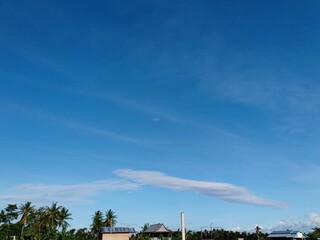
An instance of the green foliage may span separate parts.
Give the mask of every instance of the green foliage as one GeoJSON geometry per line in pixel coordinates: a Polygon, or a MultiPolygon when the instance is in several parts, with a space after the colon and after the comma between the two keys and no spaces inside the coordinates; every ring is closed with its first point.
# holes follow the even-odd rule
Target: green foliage
{"type": "Polygon", "coordinates": [[[96,236],[89,231],[88,232],[87,228],[82,228],[78,230],[75,235],[75,239],[80,240],[96,240],[96,236]]]}
{"type": "Polygon", "coordinates": [[[115,212],[113,210],[109,209],[106,213],[105,226],[108,227],[114,227],[116,224],[117,222],[116,218],[117,220],[117,215],[115,215],[115,212]]]}
{"type": "MultiPolygon", "coordinates": [[[[267,234],[261,233],[260,231],[258,232],[252,233],[232,231],[227,231],[223,229],[213,229],[210,231],[206,230],[194,232],[189,230],[190,231],[186,231],[186,240],[237,240],[240,238],[242,238],[246,240],[257,240],[259,236],[259,240],[267,240],[267,234]]],[[[172,236],[172,240],[181,240],[182,236],[180,229],[179,231],[173,233],[172,236]]]]}
{"type": "MultiPolygon", "coordinates": [[[[72,219],[68,209],[62,206],[59,206],[57,202],[52,203],[50,207],[44,206],[37,209],[29,201],[19,207],[15,204],[10,204],[4,209],[0,209],[0,239],[4,240],[8,240],[10,236],[20,236],[19,240],[97,240],[99,236],[99,229],[104,226],[114,227],[117,222],[117,216],[113,210],[109,209],[104,216],[102,211],[96,211],[92,217],[92,223],[89,230],[85,228],[66,230],[70,225],[67,220],[72,219]]],[[[237,240],[242,237],[245,240],[267,240],[267,234],[260,231],[260,227],[256,226],[255,232],[250,233],[246,232],[226,231],[223,229],[216,229],[200,231],[186,231],[186,240],[237,240]]],[[[145,233],[150,224],[144,224],[140,233],[133,237],[136,240],[151,240],[151,235],[145,233]]],[[[320,228],[316,227],[308,234],[309,240],[315,240],[320,237],[320,228]]],[[[173,232],[170,236],[172,240],[181,240],[182,235],[180,230],[173,232]]],[[[163,240],[167,240],[167,237],[162,237],[163,240]]]]}
{"type": "Polygon", "coordinates": [[[5,209],[0,211],[0,239],[7,239],[11,236],[20,236],[21,239],[30,240],[49,240],[57,239],[61,238],[62,233],[65,232],[69,224],[66,220],[69,220],[71,215],[65,207],[59,206],[58,207],[57,203],[52,203],[51,207],[41,207],[37,209],[29,202],[25,202],[27,203],[21,205],[19,210],[16,204],[9,204],[5,209]],[[19,215],[20,219],[18,221],[19,215]],[[58,230],[62,229],[62,231],[58,230]]]}
{"type": "Polygon", "coordinates": [[[97,237],[98,237],[99,231],[100,228],[104,226],[104,221],[105,221],[103,217],[103,213],[99,210],[97,211],[96,211],[92,218],[92,223],[90,227],[91,227],[91,232],[97,237]]]}
{"type": "Polygon", "coordinates": [[[150,226],[149,223],[145,223],[143,227],[142,226],[141,231],[142,233],[146,231],[149,227],[150,226]]]}
{"type": "Polygon", "coordinates": [[[117,216],[113,210],[109,209],[109,210],[105,212],[105,216],[104,218],[103,212],[99,210],[95,212],[93,216],[92,217],[92,223],[90,226],[91,233],[96,237],[96,240],[99,236],[99,232],[100,228],[105,227],[113,227],[116,225],[117,221],[117,216]]]}
{"type": "Polygon", "coordinates": [[[320,238],[320,229],[319,227],[315,227],[314,229],[313,227],[313,232],[312,232],[307,235],[309,239],[315,240],[319,238],[320,238]]]}
{"type": "Polygon", "coordinates": [[[141,232],[137,234],[134,239],[137,240],[151,240],[151,236],[148,234],[146,234],[142,232],[141,232]]]}
{"type": "Polygon", "coordinates": [[[10,223],[18,218],[19,215],[18,210],[17,204],[10,204],[5,208],[6,214],[6,218],[8,222],[9,223],[10,223]]]}

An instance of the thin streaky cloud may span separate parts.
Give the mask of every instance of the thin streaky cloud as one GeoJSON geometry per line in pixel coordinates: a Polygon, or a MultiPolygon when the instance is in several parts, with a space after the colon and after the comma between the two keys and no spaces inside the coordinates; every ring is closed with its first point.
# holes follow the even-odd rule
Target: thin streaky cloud
{"type": "Polygon", "coordinates": [[[270,124],[271,131],[281,133],[284,137],[288,134],[306,134],[306,136],[319,136],[318,125],[320,115],[320,111],[318,107],[320,103],[320,84],[316,81],[302,81],[296,76],[292,76],[288,73],[284,74],[292,77],[290,81],[278,81],[285,77],[281,74],[277,73],[271,74],[262,74],[262,71],[258,71],[254,70],[245,72],[240,72],[234,71],[228,71],[221,77],[225,81],[218,81],[214,74],[208,75],[202,82],[202,88],[204,93],[210,95],[213,100],[217,100],[225,102],[231,102],[259,109],[274,117],[270,124]]]}
{"type": "Polygon", "coordinates": [[[92,94],[92,96],[102,100],[114,102],[115,103],[129,108],[139,112],[153,116],[159,116],[163,119],[165,119],[171,122],[177,123],[180,124],[186,124],[186,121],[174,115],[161,110],[155,106],[152,106],[141,103],[122,97],[110,93],[106,94],[100,94],[94,93],[96,94],[92,94]]]}
{"type": "Polygon", "coordinates": [[[9,109],[9,110],[24,114],[29,117],[34,117],[38,118],[43,119],[56,125],[90,134],[108,137],[120,141],[132,143],[136,144],[153,145],[188,145],[192,143],[181,142],[161,141],[142,139],[136,138],[121,134],[116,133],[112,131],[106,129],[98,128],[92,126],[78,121],[68,119],[63,117],[47,114],[39,110],[17,104],[4,102],[0,102],[0,106],[4,109],[9,109]]]}
{"type": "Polygon", "coordinates": [[[286,206],[286,204],[282,202],[263,198],[253,194],[245,188],[226,183],[213,182],[199,181],[180,178],[166,175],[160,172],[152,171],[138,171],[130,169],[121,169],[114,171],[119,177],[130,180],[136,183],[157,187],[166,188],[177,190],[189,191],[221,199],[225,201],[244,204],[260,206],[276,208],[282,208],[286,206]]]}
{"type": "Polygon", "coordinates": [[[204,129],[217,133],[222,136],[224,136],[228,138],[250,142],[250,140],[242,136],[213,125],[204,123],[187,118],[181,117],[163,110],[158,107],[153,105],[153,106],[149,105],[130,99],[125,98],[125,97],[109,93],[110,94],[100,94],[94,93],[96,94],[90,94],[90,96],[106,101],[110,101],[115,103],[126,107],[139,112],[145,114],[152,116],[153,121],[158,121],[161,119],[178,124],[192,126],[197,128],[204,129]]]}
{"type": "Polygon", "coordinates": [[[291,174],[290,175],[290,179],[301,184],[307,185],[309,189],[313,189],[318,190],[319,185],[320,181],[320,166],[319,164],[309,163],[305,163],[302,165],[291,161],[287,161],[286,164],[287,170],[293,173],[291,174]],[[298,172],[299,171],[309,174],[293,174],[297,172],[298,172]]]}
{"type": "Polygon", "coordinates": [[[57,125],[71,129],[81,130],[81,131],[97,135],[101,135],[122,141],[130,142],[135,143],[145,143],[146,141],[141,140],[123,135],[119,134],[103,129],[93,127],[87,124],[65,118],[63,117],[47,114],[39,110],[17,104],[11,103],[6,103],[0,102],[0,107],[6,108],[13,111],[24,114],[27,116],[33,117],[40,118],[57,125]]]}
{"type": "Polygon", "coordinates": [[[41,202],[49,202],[56,201],[58,198],[60,202],[77,203],[85,203],[92,202],[91,197],[102,191],[128,191],[137,190],[141,184],[129,182],[124,180],[115,179],[117,180],[111,180],[80,184],[62,185],[34,184],[24,184],[16,186],[8,190],[8,194],[4,194],[0,195],[0,203],[20,202],[26,200],[31,201],[36,203],[41,202]]]}
{"type": "Polygon", "coordinates": [[[296,76],[292,76],[292,81],[288,82],[279,82],[278,79],[280,79],[284,76],[278,75],[269,75],[261,76],[261,71],[257,71],[238,73],[235,71],[229,71],[224,77],[226,81],[217,81],[214,76],[208,74],[207,78],[202,81],[203,84],[202,89],[214,98],[226,101],[235,102],[256,107],[273,112],[285,111],[286,114],[291,115],[299,113],[318,115],[320,112],[317,108],[320,102],[320,96],[319,98],[320,88],[318,82],[301,82],[296,76]]]}
{"type": "MultiPolygon", "coordinates": [[[[36,85],[44,88],[53,89],[60,91],[68,92],[75,95],[79,95],[104,101],[112,102],[118,105],[120,105],[140,113],[145,114],[151,116],[152,122],[157,122],[161,120],[165,120],[176,124],[192,126],[198,128],[208,130],[228,138],[250,142],[249,139],[226,130],[220,127],[194,120],[182,117],[175,114],[169,112],[156,106],[143,103],[124,97],[114,93],[102,94],[95,92],[91,92],[79,90],[75,85],[70,86],[66,85],[63,86],[51,83],[37,82],[37,83],[27,80],[20,76],[18,79],[23,79],[23,81],[33,85],[36,85]]],[[[112,132],[94,128],[87,129],[87,130],[100,134],[116,138],[120,140],[145,144],[148,144],[142,140],[135,139],[133,138],[118,134],[112,132]]],[[[184,143],[160,142],[154,142],[150,144],[174,145],[175,144],[180,145],[184,143]]],[[[87,128],[82,123],[81,128],[87,128]]],[[[67,125],[68,125],[68,121],[62,121],[67,125]]],[[[17,77],[15,75],[10,77],[17,77]]]]}
{"type": "Polygon", "coordinates": [[[162,141],[143,139],[135,138],[128,136],[120,134],[104,129],[93,127],[89,125],[59,117],[55,119],[62,124],[61,125],[66,127],[71,128],[82,130],[89,133],[96,135],[104,136],[112,138],[116,140],[137,144],[150,145],[193,145],[193,143],[184,142],[162,141]]]}

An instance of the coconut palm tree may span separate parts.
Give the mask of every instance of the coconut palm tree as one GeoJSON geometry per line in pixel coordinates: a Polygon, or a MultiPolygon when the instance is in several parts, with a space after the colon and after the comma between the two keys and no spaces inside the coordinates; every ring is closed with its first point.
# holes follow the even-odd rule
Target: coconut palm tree
{"type": "Polygon", "coordinates": [[[41,207],[35,211],[32,215],[31,219],[32,223],[31,226],[34,232],[38,232],[38,236],[37,239],[41,240],[41,235],[48,226],[48,222],[47,217],[48,219],[47,208],[49,207],[41,207]]]}
{"type": "Polygon", "coordinates": [[[21,219],[20,217],[19,223],[22,224],[21,235],[22,237],[25,226],[29,223],[30,219],[30,218],[32,214],[35,210],[35,205],[34,207],[30,201],[29,201],[24,204],[21,204],[20,208],[19,209],[19,214],[21,214],[21,219]]]}
{"type": "Polygon", "coordinates": [[[116,218],[117,220],[117,216],[115,215],[115,211],[112,211],[110,208],[106,213],[105,226],[108,227],[114,227],[116,225],[117,221],[116,218]]]}
{"type": "Polygon", "coordinates": [[[8,222],[8,218],[4,210],[1,210],[0,215],[0,224],[3,223],[3,224],[7,224],[8,222]]]}
{"type": "Polygon", "coordinates": [[[259,234],[261,229],[260,226],[256,225],[255,229],[257,238],[259,240],[259,234]]]}
{"type": "Polygon", "coordinates": [[[150,224],[149,223],[145,223],[143,227],[141,229],[142,234],[143,233],[149,228],[150,224]]]}
{"type": "Polygon", "coordinates": [[[7,215],[9,224],[14,220],[16,220],[18,217],[18,213],[17,208],[18,210],[17,204],[7,204],[9,205],[5,208],[6,214],[7,215]]]}
{"type": "Polygon", "coordinates": [[[55,229],[59,226],[60,222],[60,213],[62,206],[57,206],[57,202],[53,202],[55,203],[52,203],[51,207],[46,207],[45,212],[46,217],[45,222],[46,220],[46,225],[50,230],[55,229]]]}
{"type": "Polygon", "coordinates": [[[103,218],[103,213],[99,210],[97,211],[96,211],[92,218],[92,223],[90,227],[91,227],[91,232],[95,234],[97,237],[100,229],[100,228],[104,226],[105,225],[104,221],[105,222],[103,218]]]}
{"type": "Polygon", "coordinates": [[[6,232],[7,237],[8,237],[10,226],[12,226],[12,221],[16,220],[17,219],[19,215],[18,213],[18,209],[17,204],[8,204],[8,205],[5,209],[5,216],[7,217],[5,217],[7,224],[7,234],[6,232]]]}
{"type": "Polygon", "coordinates": [[[58,218],[58,222],[59,226],[63,227],[62,228],[62,231],[65,232],[66,230],[70,225],[67,221],[67,220],[72,219],[71,216],[73,214],[69,213],[69,210],[64,207],[61,207],[61,208],[58,218]]]}

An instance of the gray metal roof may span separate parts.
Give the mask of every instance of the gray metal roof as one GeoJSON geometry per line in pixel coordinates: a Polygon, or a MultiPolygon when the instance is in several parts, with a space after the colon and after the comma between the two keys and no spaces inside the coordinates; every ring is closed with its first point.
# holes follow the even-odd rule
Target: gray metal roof
{"type": "Polygon", "coordinates": [[[300,238],[302,239],[307,237],[302,233],[303,232],[290,230],[286,230],[284,231],[275,231],[271,232],[268,236],[270,238],[300,238]]]}
{"type": "Polygon", "coordinates": [[[111,233],[109,234],[114,233],[134,233],[136,232],[134,228],[124,227],[102,227],[104,228],[100,228],[100,233],[111,233]]]}
{"type": "Polygon", "coordinates": [[[164,233],[171,232],[171,230],[170,230],[164,226],[165,225],[158,223],[160,224],[154,224],[149,226],[147,230],[146,229],[145,233],[164,233]]]}

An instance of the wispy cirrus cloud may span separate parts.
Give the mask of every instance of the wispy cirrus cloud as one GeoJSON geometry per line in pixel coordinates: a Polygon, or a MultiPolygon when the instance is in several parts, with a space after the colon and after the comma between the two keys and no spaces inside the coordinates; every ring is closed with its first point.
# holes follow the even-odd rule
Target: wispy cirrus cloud
{"type": "Polygon", "coordinates": [[[86,133],[108,137],[121,141],[129,142],[134,143],[143,143],[148,142],[140,139],[117,133],[104,129],[94,127],[88,124],[73,120],[63,117],[53,115],[45,113],[37,109],[13,103],[0,102],[0,108],[19,113],[31,118],[36,118],[41,119],[59,126],[80,131],[86,133]]]}
{"type": "Polygon", "coordinates": [[[79,184],[56,185],[44,184],[22,184],[7,190],[7,193],[0,195],[0,203],[20,202],[29,201],[37,203],[46,203],[56,201],[67,203],[85,203],[92,202],[96,195],[103,191],[132,191],[139,190],[142,185],[148,185],[154,187],[158,187],[184,191],[189,191],[217,198],[229,202],[276,208],[281,208],[285,207],[285,203],[260,197],[253,194],[245,188],[226,183],[199,181],[180,178],[172,176],[168,176],[160,172],[152,171],[140,171],[129,169],[119,169],[114,172],[118,177],[117,179],[79,184]]]}
{"type": "Polygon", "coordinates": [[[239,141],[249,143],[247,144],[252,144],[248,139],[240,135],[236,134],[221,127],[199,121],[200,120],[191,119],[187,117],[180,116],[158,106],[148,104],[144,103],[131,99],[125,97],[118,94],[109,93],[107,94],[100,94],[96,92],[91,94],[78,92],[78,94],[82,94],[99,99],[103,101],[109,101],[135,111],[151,116],[153,122],[157,122],[161,120],[164,120],[180,125],[190,126],[196,128],[212,132],[214,133],[231,141],[239,143],[239,141]]]}
{"type": "Polygon", "coordinates": [[[187,145],[191,143],[180,142],[166,141],[160,141],[154,140],[144,139],[137,137],[130,136],[107,129],[103,128],[99,128],[89,124],[75,120],[59,116],[52,115],[36,109],[13,103],[1,102],[0,100],[0,108],[19,113],[31,118],[36,118],[44,120],[52,124],[69,129],[82,133],[111,138],[118,141],[131,143],[135,144],[152,145],[152,144],[157,145],[187,145]]]}
{"type": "Polygon", "coordinates": [[[302,81],[298,75],[294,75],[290,73],[280,73],[260,67],[257,68],[244,70],[238,66],[228,69],[223,73],[219,73],[218,78],[213,73],[205,76],[202,82],[202,88],[205,93],[211,95],[214,100],[224,101],[242,104],[250,107],[254,107],[260,109],[273,116],[274,120],[271,124],[272,129],[280,132],[293,133],[298,133],[307,132],[312,135],[319,132],[318,124],[320,117],[320,112],[318,107],[320,103],[320,84],[316,81],[302,81]]]}
{"type": "Polygon", "coordinates": [[[180,124],[186,124],[186,120],[160,108],[156,106],[154,106],[139,102],[111,93],[105,94],[93,93],[89,96],[97,98],[101,100],[108,101],[124,106],[130,109],[132,109],[138,112],[153,116],[153,119],[160,117],[162,119],[168,120],[168,121],[180,124]]]}
{"type": "Polygon", "coordinates": [[[206,93],[217,99],[240,103],[274,111],[305,112],[320,112],[313,107],[319,106],[320,100],[319,94],[320,90],[320,86],[317,80],[317,71],[310,65],[309,72],[299,64],[282,59],[278,54],[279,52],[273,48],[264,48],[254,48],[249,51],[240,51],[236,54],[232,53],[229,57],[227,63],[222,65],[218,68],[214,67],[210,68],[208,72],[200,77],[200,86],[206,93]],[[316,74],[310,74],[312,72],[316,74]]]}
{"type": "Polygon", "coordinates": [[[303,165],[293,162],[287,162],[287,169],[293,173],[300,171],[308,174],[291,174],[291,178],[292,180],[301,184],[305,184],[308,188],[312,188],[318,191],[320,184],[319,186],[320,180],[320,166],[319,164],[309,163],[304,163],[303,165]]]}
{"type": "Polygon", "coordinates": [[[213,182],[199,181],[180,178],[166,175],[160,172],[150,171],[138,171],[130,169],[121,169],[114,171],[118,176],[125,179],[133,181],[135,183],[170,189],[179,190],[189,191],[221,199],[225,201],[260,206],[276,208],[282,208],[286,206],[286,204],[282,202],[263,198],[253,194],[245,188],[226,183],[213,182]]]}
{"type": "Polygon", "coordinates": [[[79,184],[61,185],[37,184],[22,184],[9,189],[7,193],[0,195],[0,203],[24,202],[28,200],[37,203],[45,203],[59,200],[59,202],[70,203],[87,203],[92,201],[91,197],[95,196],[97,194],[102,191],[125,191],[136,190],[139,188],[140,184],[117,179],[115,180],[99,181],[95,182],[79,184]]]}

